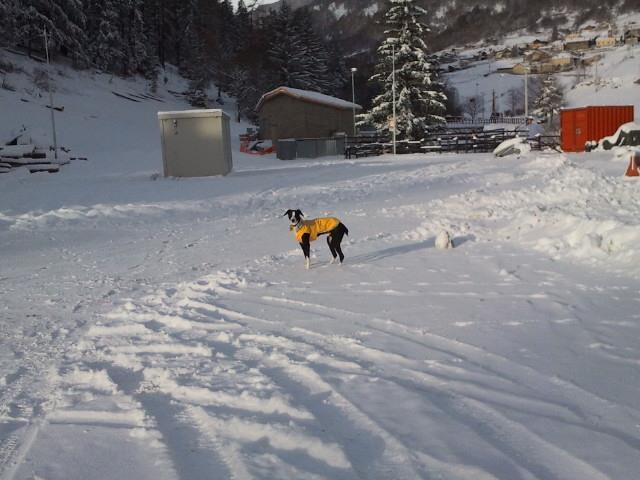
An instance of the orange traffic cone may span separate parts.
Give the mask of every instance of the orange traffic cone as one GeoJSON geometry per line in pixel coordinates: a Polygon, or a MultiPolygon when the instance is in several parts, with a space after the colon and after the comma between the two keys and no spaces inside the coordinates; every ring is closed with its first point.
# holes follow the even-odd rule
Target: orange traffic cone
{"type": "Polygon", "coordinates": [[[640,176],[640,173],[638,169],[638,165],[636,159],[636,155],[632,154],[629,165],[626,171],[625,176],[631,177],[635,177],[640,176]]]}

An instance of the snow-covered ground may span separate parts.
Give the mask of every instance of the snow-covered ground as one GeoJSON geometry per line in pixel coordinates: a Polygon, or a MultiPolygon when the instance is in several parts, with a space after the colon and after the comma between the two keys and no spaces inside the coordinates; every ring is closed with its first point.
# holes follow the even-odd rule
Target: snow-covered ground
{"type": "MultiPolygon", "coordinates": [[[[72,162],[56,174],[8,173],[0,179],[0,479],[310,479],[619,480],[636,478],[640,467],[640,297],[640,267],[637,180],[623,177],[627,159],[608,153],[573,155],[546,153],[499,159],[486,155],[428,155],[287,162],[239,154],[235,138],[244,125],[234,124],[234,173],[224,178],[162,179],[156,111],[187,107],[161,88],[165,102],[126,102],[110,92],[144,88],[136,81],[60,78],[60,142],[90,160],[72,162]],[[313,266],[308,272],[282,214],[287,208],[300,208],[309,216],[329,214],[340,217],[349,228],[344,266],[329,265],[328,249],[322,240],[313,245],[313,266]],[[434,237],[444,228],[454,234],[456,249],[445,251],[434,249],[434,237]]],[[[27,121],[41,142],[46,139],[48,112],[36,102],[22,103],[19,92],[0,92],[0,133],[27,121]]],[[[24,88],[28,79],[13,76],[14,84],[24,88]]]]}

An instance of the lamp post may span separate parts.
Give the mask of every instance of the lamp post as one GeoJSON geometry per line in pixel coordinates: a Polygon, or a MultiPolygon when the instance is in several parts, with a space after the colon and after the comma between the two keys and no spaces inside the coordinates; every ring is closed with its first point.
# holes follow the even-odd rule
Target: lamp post
{"type": "Polygon", "coordinates": [[[355,138],[356,134],[356,114],[355,93],[355,83],[354,76],[357,71],[357,68],[353,67],[351,68],[352,86],[352,95],[353,123],[353,135],[355,138]]]}
{"type": "Polygon", "coordinates": [[[524,94],[525,100],[524,98],[525,108],[525,118],[528,118],[528,79],[529,69],[528,65],[525,69],[525,77],[524,86],[525,84],[524,91],[525,96],[524,94]]]}

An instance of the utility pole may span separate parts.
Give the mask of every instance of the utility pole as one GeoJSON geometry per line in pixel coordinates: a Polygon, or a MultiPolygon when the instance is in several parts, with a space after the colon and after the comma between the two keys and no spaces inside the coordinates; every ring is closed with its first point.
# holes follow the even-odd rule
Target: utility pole
{"type": "Polygon", "coordinates": [[[48,88],[51,116],[52,130],[53,140],[54,158],[57,162],[58,159],[57,148],[57,140],[55,118],[55,114],[53,96],[51,83],[53,82],[51,71],[50,60],[49,55],[48,40],[47,31],[45,27],[43,31],[44,36],[45,50],[46,54],[46,58],[48,70],[48,88]]]}
{"type": "Polygon", "coordinates": [[[393,152],[394,158],[396,155],[396,129],[397,125],[396,112],[396,93],[395,70],[395,45],[392,44],[392,99],[393,131],[393,152]]]}
{"type": "Polygon", "coordinates": [[[491,117],[494,118],[497,116],[496,103],[496,93],[494,88],[492,91],[492,108],[491,117]]]}

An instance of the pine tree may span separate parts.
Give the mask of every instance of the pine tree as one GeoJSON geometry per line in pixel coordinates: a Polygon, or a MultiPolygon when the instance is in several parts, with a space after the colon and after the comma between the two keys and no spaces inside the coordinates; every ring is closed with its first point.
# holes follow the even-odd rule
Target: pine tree
{"type": "Polygon", "coordinates": [[[536,100],[534,107],[534,114],[545,118],[549,126],[553,126],[555,113],[559,111],[563,103],[563,93],[562,89],[554,75],[548,75],[542,82],[540,93],[536,100]]]}
{"type": "Polygon", "coordinates": [[[421,18],[427,13],[424,9],[416,5],[413,0],[391,0],[391,6],[385,17],[387,37],[377,50],[379,61],[370,80],[379,84],[382,88],[382,93],[374,98],[372,110],[361,117],[360,124],[371,124],[381,129],[388,129],[393,108],[392,91],[393,76],[392,65],[395,59],[396,107],[396,128],[401,138],[421,138],[426,130],[431,126],[444,123],[445,102],[446,98],[442,91],[436,88],[432,79],[434,72],[426,57],[427,48],[423,39],[428,30],[421,18]]]}
{"type": "Polygon", "coordinates": [[[240,41],[238,29],[237,18],[234,14],[232,4],[227,0],[223,0],[217,5],[215,33],[216,31],[215,46],[212,52],[214,71],[214,80],[218,89],[217,102],[222,103],[221,92],[230,90],[229,77],[228,72],[234,62],[235,56],[240,46],[240,41]]]}
{"type": "Polygon", "coordinates": [[[91,15],[90,20],[92,36],[92,41],[89,47],[93,64],[100,69],[109,72],[119,72],[124,57],[123,46],[124,41],[119,26],[120,18],[117,0],[94,0],[92,8],[95,8],[95,17],[91,15]]]}
{"type": "Polygon", "coordinates": [[[305,8],[296,11],[293,19],[294,23],[298,26],[302,51],[302,69],[309,73],[304,89],[326,93],[332,93],[334,85],[329,68],[329,53],[327,47],[317,35],[314,30],[309,11],[305,8]]]}
{"type": "Polygon", "coordinates": [[[19,15],[19,7],[18,0],[0,0],[0,18],[3,19],[0,23],[0,41],[6,45],[14,45],[16,40],[18,30],[17,19],[19,15]]]}
{"type": "Polygon", "coordinates": [[[236,98],[237,106],[237,122],[243,117],[253,120],[255,115],[254,109],[262,93],[257,87],[259,83],[252,75],[250,71],[246,67],[235,65],[229,73],[229,82],[231,86],[229,93],[236,98]]]}
{"type": "Polygon", "coordinates": [[[156,53],[156,45],[151,44],[156,38],[153,26],[145,24],[144,7],[143,0],[88,0],[87,4],[88,50],[92,64],[102,70],[123,75],[142,74],[153,83],[157,72],[158,59],[156,53]]]}
{"type": "Polygon", "coordinates": [[[349,81],[349,72],[345,63],[344,56],[337,41],[331,41],[328,46],[328,70],[331,83],[329,94],[337,97],[341,91],[349,81]]]}
{"type": "MultiPolygon", "coordinates": [[[[236,12],[237,22],[240,27],[241,31],[247,31],[253,29],[251,14],[244,1],[245,0],[240,0],[238,4],[236,12]]],[[[247,37],[241,36],[241,40],[247,37]]]]}
{"type": "Polygon", "coordinates": [[[271,32],[271,38],[270,47],[267,53],[273,75],[274,86],[288,86],[294,88],[309,89],[313,82],[312,74],[308,69],[308,63],[301,33],[287,4],[284,2],[277,13],[271,13],[262,27],[271,32]]]}
{"type": "Polygon", "coordinates": [[[132,75],[138,73],[149,73],[144,71],[145,67],[149,70],[149,57],[145,43],[145,27],[143,17],[142,8],[143,4],[142,0],[121,0],[121,12],[122,18],[121,27],[123,32],[124,48],[124,59],[122,69],[123,75],[132,75]]]}
{"type": "Polygon", "coordinates": [[[164,5],[160,11],[159,24],[159,44],[158,51],[161,65],[164,67],[165,61],[169,61],[184,71],[188,69],[188,65],[194,58],[190,45],[192,40],[199,38],[197,20],[200,13],[198,0],[161,0],[164,5]],[[164,56],[160,57],[161,50],[164,56]]]}
{"type": "Polygon", "coordinates": [[[69,56],[76,66],[84,67],[88,62],[86,34],[86,18],[84,12],[84,6],[80,0],[22,0],[16,13],[16,40],[26,46],[29,54],[35,49],[41,50],[43,31],[46,27],[49,38],[52,53],[59,52],[69,56]]]}

